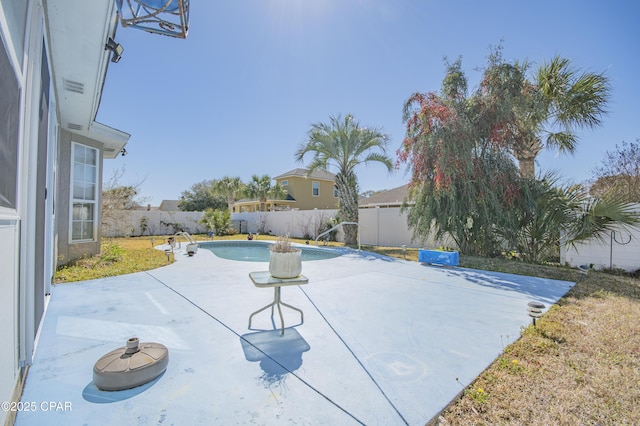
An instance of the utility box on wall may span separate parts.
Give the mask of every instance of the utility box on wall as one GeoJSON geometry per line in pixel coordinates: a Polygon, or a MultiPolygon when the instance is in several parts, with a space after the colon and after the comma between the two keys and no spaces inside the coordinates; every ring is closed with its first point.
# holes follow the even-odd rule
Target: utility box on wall
{"type": "Polygon", "coordinates": [[[449,252],[450,251],[430,250],[426,250],[422,249],[418,251],[418,258],[419,262],[424,263],[443,265],[450,266],[457,266],[459,263],[459,252],[455,251],[449,252]]]}

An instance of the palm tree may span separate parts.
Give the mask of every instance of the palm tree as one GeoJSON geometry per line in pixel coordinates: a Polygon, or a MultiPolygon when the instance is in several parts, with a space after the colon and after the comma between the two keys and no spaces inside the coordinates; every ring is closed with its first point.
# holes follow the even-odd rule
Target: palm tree
{"type": "Polygon", "coordinates": [[[279,184],[271,185],[271,179],[269,175],[257,176],[259,175],[253,175],[250,182],[247,183],[244,191],[248,197],[258,199],[260,202],[260,211],[266,211],[266,204],[268,199],[284,199],[288,193],[279,184]]]}
{"type": "Polygon", "coordinates": [[[233,205],[236,199],[236,196],[244,191],[244,185],[239,177],[232,177],[226,176],[221,179],[213,183],[216,192],[222,196],[226,197],[229,210],[231,214],[233,211],[233,205]]]}
{"type": "Polygon", "coordinates": [[[593,198],[582,185],[572,185],[564,187],[558,185],[559,177],[548,172],[541,180],[527,180],[525,191],[531,195],[531,199],[521,211],[519,227],[515,235],[514,247],[526,262],[540,262],[557,255],[560,245],[573,246],[578,243],[593,239],[605,243],[612,230],[623,229],[637,229],[640,223],[640,217],[636,214],[632,204],[613,193],[604,194],[602,198],[593,198]]]}
{"type": "MultiPolygon", "coordinates": [[[[329,123],[313,123],[308,133],[308,140],[300,145],[296,152],[295,157],[298,162],[302,162],[305,155],[310,152],[314,154],[312,160],[307,167],[310,175],[316,169],[328,170],[331,165],[338,169],[335,180],[340,202],[340,212],[343,220],[349,222],[358,222],[358,183],[355,171],[356,166],[363,163],[378,162],[383,164],[390,173],[393,169],[393,161],[386,153],[388,136],[379,129],[361,127],[351,114],[347,114],[344,119],[340,116],[331,116],[329,123]]],[[[353,226],[345,226],[345,244],[354,245],[357,241],[357,228],[353,226]]]]}
{"type": "MultiPolygon", "coordinates": [[[[609,80],[603,73],[582,72],[573,67],[569,59],[556,56],[548,63],[544,63],[537,69],[533,84],[534,90],[523,95],[531,97],[531,102],[525,103],[529,111],[520,111],[519,126],[522,137],[515,143],[514,154],[519,163],[522,176],[531,179],[535,178],[535,159],[542,149],[557,149],[562,152],[574,153],[578,142],[577,129],[599,127],[602,118],[606,113],[606,107],[611,91],[609,80]]],[[[524,87],[532,87],[525,83],[524,87]]]]}

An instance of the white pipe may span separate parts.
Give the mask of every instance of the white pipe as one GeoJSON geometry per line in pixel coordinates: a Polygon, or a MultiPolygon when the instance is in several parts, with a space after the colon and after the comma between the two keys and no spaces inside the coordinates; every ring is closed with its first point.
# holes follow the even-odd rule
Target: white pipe
{"type": "Polygon", "coordinates": [[[358,251],[361,251],[360,236],[361,232],[360,231],[360,224],[356,222],[341,222],[341,223],[322,233],[315,239],[316,245],[317,247],[318,245],[318,241],[322,236],[326,235],[340,227],[344,225],[357,225],[358,227],[358,251]]]}

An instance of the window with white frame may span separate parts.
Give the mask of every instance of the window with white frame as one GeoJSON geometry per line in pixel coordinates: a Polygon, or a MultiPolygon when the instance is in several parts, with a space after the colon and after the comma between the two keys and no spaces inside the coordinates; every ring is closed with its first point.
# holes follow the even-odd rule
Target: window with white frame
{"type": "Polygon", "coordinates": [[[333,195],[336,199],[337,198],[339,197],[339,193],[338,188],[336,185],[334,185],[333,190],[333,195]]]}
{"type": "Polygon", "coordinates": [[[97,202],[98,150],[88,146],[73,142],[72,147],[73,168],[72,166],[72,182],[71,195],[72,201],[71,230],[71,241],[75,242],[84,241],[91,241],[95,239],[95,233],[97,213],[97,202]]]}
{"type": "Polygon", "coordinates": [[[312,181],[312,195],[315,197],[319,196],[319,182],[314,181],[313,183],[312,181]]]}
{"type": "Polygon", "coordinates": [[[281,186],[287,186],[288,184],[288,180],[282,180],[281,182],[281,186]]]}

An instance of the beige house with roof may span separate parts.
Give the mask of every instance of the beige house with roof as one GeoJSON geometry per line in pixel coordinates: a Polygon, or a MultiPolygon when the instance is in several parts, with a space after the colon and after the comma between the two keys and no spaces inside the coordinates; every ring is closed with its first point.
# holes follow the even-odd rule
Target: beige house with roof
{"type": "Polygon", "coordinates": [[[358,200],[358,205],[360,209],[366,209],[379,207],[380,208],[402,207],[405,202],[406,202],[408,194],[408,184],[388,190],[379,192],[367,197],[363,197],[358,200]]]}
{"type": "MultiPolygon", "coordinates": [[[[282,200],[268,199],[266,207],[267,211],[276,211],[296,209],[301,210],[326,209],[337,209],[339,205],[339,199],[335,184],[335,175],[325,170],[316,170],[308,175],[308,169],[297,168],[272,178],[287,191],[287,197],[282,200]]],[[[260,204],[259,200],[242,199],[234,203],[234,212],[255,212],[260,210],[260,204]]]]}

